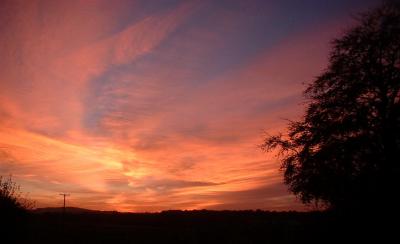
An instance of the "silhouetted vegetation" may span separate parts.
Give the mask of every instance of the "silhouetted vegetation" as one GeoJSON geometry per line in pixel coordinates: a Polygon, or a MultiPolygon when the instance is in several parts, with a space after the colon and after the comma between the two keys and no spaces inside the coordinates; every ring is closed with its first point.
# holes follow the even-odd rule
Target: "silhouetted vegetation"
{"type": "Polygon", "coordinates": [[[398,208],[398,179],[400,175],[400,91],[400,7],[398,1],[386,2],[379,8],[362,15],[357,26],[346,33],[340,38],[333,41],[333,50],[330,55],[330,63],[326,71],[312,82],[304,92],[308,101],[305,115],[298,121],[289,122],[288,133],[267,137],[262,147],[266,150],[279,149],[285,181],[292,192],[298,196],[305,203],[322,203],[333,209],[349,211],[374,210],[393,210],[398,208]]]}
{"type": "Polygon", "coordinates": [[[20,188],[12,179],[10,175],[7,179],[0,175],[0,211],[1,215],[14,215],[20,213],[25,212],[33,207],[33,202],[22,196],[22,191],[21,193],[20,188]]]}
{"type": "Polygon", "coordinates": [[[22,196],[22,192],[20,191],[20,187],[12,180],[11,175],[7,178],[0,176],[0,242],[9,243],[20,243],[22,239],[28,232],[27,228],[29,213],[28,211],[34,206],[34,202],[22,196]]]}

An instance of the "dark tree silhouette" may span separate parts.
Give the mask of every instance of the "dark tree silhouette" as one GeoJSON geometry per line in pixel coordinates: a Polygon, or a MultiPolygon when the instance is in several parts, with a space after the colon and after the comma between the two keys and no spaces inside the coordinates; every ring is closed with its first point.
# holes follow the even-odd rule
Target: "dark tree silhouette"
{"type": "Polygon", "coordinates": [[[24,199],[20,190],[20,187],[12,180],[11,176],[7,178],[0,177],[0,212],[2,216],[7,215],[13,216],[21,213],[33,207],[33,202],[27,199],[24,199]]]}
{"type": "Polygon", "coordinates": [[[27,243],[23,240],[28,232],[27,226],[28,228],[29,211],[33,206],[34,202],[28,199],[23,197],[19,187],[12,179],[11,176],[4,178],[0,176],[0,243],[27,243]]]}
{"type": "Polygon", "coordinates": [[[398,2],[384,2],[380,7],[361,15],[359,25],[346,32],[342,37],[333,41],[333,50],[330,55],[329,65],[325,72],[310,84],[305,91],[307,106],[305,114],[299,121],[291,121],[288,126],[288,133],[265,138],[262,148],[267,151],[278,148],[285,182],[291,191],[305,203],[323,203],[330,208],[344,210],[365,209],[394,208],[399,203],[397,200],[400,158],[400,91],[400,6],[398,2]]]}

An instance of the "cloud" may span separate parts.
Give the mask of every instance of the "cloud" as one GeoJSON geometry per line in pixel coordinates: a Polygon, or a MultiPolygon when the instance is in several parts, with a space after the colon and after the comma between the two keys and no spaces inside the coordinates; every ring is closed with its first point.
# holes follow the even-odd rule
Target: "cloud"
{"type": "Polygon", "coordinates": [[[302,211],[309,209],[291,195],[288,192],[287,187],[279,183],[276,183],[249,190],[229,192],[223,192],[219,193],[220,200],[220,204],[209,206],[210,209],[222,210],[229,209],[262,209],[267,205],[269,210],[280,211],[284,211],[289,209],[293,210],[302,211]]]}
{"type": "MultiPolygon", "coordinates": [[[[32,1],[29,6],[15,7],[16,14],[9,17],[16,26],[11,26],[4,32],[13,35],[2,38],[1,42],[6,54],[2,72],[4,79],[2,92],[0,92],[2,110],[16,121],[29,129],[38,131],[43,133],[58,134],[71,130],[81,130],[81,120],[84,110],[84,98],[89,81],[114,66],[130,62],[148,53],[154,48],[183,21],[186,15],[190,13],[193,4],[185,3],[172,10],[168,10],[157,15],[152,15],[131,24],[116,33],[110,32],[110,23],[105,23],[115,14],[108,12],[103,16],[103,11],[96,11],[92,17],[94,22],[90,21],[91,16],[84,16],[81,9],[73,13],[76,6],[72,3],[66,6],[67,18],[57,15],[63,8],[64,2],[59,5],[40,5],[32,1]],[[86,24],[80,25],[74,22],[75,18],[80,19],[86,24]],[[49,22],[42,23],[43,19],[49,18],[49,22]],[[70,41],[70,35],[77,37],[70,41]],[[54,8],[54,12],[50,11],[46,8],[54,8]],[[23,108],[27,106],[31,108],[27,111],[23,108]],[[57,22],[61,26],[52,26],[57,22]],[[45,10],[39,8],[45,6],[45,10]],[[21,21],[16,20],[21,17],[21,21]]],[[[94,5],[83,5],[83,9],[92,9],[94,5]]]]}
{"type": "Polygon", "coordinates": [[[235,2],[227,8],[224,4],[200,1],[166,3],[159,5],[137,1],[38,1],[3,3],[0,14],[0,75],[0,174],[13,174],[18,182],[38,200],[38,206],[54,206],[60,203],[56,197],[59,192],[69,192],[71,204],[98,209],[133,211],[156,211],[175,208],[185,209],[204,208],[222,209],[233,208],[298,209],[298,202],[286,191],[277,160],[271,155],[262,153],[257,146],[261,143],[264,129],[271,133],[284,128],[285,122],[280,118],[297,118],[302,112],[301,98],[302,83],[312,80],[325,66],[331,37],[337,34],[343,21],[323,22],[318,26],[304,24],[298,29],[275,29],[274,24],[284,19],[275,15],[276,4],[260,6],[255,3],[239,13],[241,3],[235,2]]]}

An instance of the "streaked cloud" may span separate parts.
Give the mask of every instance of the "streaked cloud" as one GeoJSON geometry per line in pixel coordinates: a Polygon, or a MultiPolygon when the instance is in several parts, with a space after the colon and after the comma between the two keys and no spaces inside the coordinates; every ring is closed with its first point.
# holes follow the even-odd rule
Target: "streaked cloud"
{"type": "Polygon", "coordinates": [[[344,26],[351,24],[348,13],[365,8],[362,1],[332,3],[331,13],[326,6],[316,5],[326,15],[300,10],[285,1],[255,1],[249,4],[238,1],[166,1],[158,4],[148,1],[6,1],[0,4],[0,50],[2,57],[0,64],[0,174],[11,174],[40,206],[54,206],[60,204],[59,192],[71,192],[70,204],[86,208],[128,211],[156,211],[168,209],[236,209],[257,208],[278,210],[305,209],[283,186],[278,161],[271,155],[262,153],[256,145],[261,144],[263,131],[273,132],[284,127],[285,121],[281,118],[295,118],[301,114],[303,82],[311,81],[325,66],[329,49],[329,41],[340,33],[344,26]],[[312,17],[319,18],[318,24],[310,21],[312,17]]]}

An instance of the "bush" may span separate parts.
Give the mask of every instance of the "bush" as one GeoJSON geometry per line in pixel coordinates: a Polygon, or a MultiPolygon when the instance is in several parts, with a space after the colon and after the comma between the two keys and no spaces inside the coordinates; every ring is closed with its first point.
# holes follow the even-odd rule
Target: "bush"
{"type": "Polygon", "coordinates": [[[7,177],[7,178],[0,176],[0,243],[25,243],[25,239],[29,234],[28,228],[30,221],[30,215],[28,210],[32,209],[34,205],[34,202],[22,196],[22,192],[20,191],[20,187],[12,180],[11,176],[7,177]]]}
{"type": "Polygon", "coordinates": [[[15,183],[10,176],[7,178],[0,176],[0,212],[2,216],[7,215],[14,215],[19,214],[25,212],[33,207],[34,203],[27,199],[22,197],[22,193],[20,190],[20,186],[15,183]]]}

